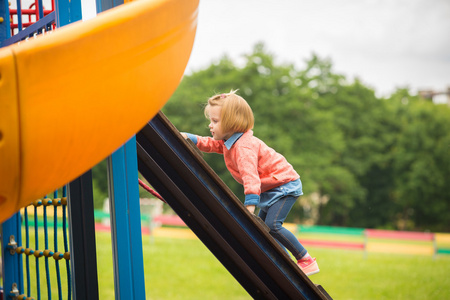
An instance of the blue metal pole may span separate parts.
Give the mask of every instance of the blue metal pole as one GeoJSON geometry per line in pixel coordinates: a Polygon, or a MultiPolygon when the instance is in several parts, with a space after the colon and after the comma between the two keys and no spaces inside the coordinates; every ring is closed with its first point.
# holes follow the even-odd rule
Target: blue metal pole
{"type": "Polygon", "coordinates": [[[38,2],[38,7],[39,19],[42,19],[44,16],[44,11],[43,2],[44,1],[40,0],[38,2]]]}
{"type": "Polygon", "coordinates": [[[2,256],[4,264],[3,285],[5,295],[17,296],[23,293],[24,288],[23,283],[23,269],[22,256],[15,253],[15,248],[21,245],[16,244],[21,242],[21,215],[20,212],[14,215],[2,224],[2,235],[1,233],[3,247],[2,252],[2,256]]]}
{"type": "MultiPolygon", "coordinates": [[[[81,0],[55,0],[56,24],[58,28],[80,20],[82,20],[82,11],[81,0]]],[[[70,291],[73,290],[75,296],[76,294],[76,283],[75,278],[77,277],[70,278],[70,271],[66,262],[68,277],[68,281],[71,281],[72,285],[72,289],[69,283],[68,299],[71,299],[70,291]]],[[[58,279],[58,285],[59,297],[61,298],[62,295],[61,290],[61,283],[59,277],[59,262],[55,260],[58,279]]],[[[73,246],[71,241],[70,247],[72,254],[72,258],[70,261],[72,272],[75,273],[75,259],[73,258],[74,250],[73,252],[73,246]]],[[[55,225],[57,221],[56,214],[56,205],[54,211],[55,217],[54,221],[55,225]]],[[[88,284],[90,286],[96,286],[96,282],[88,284]]],[[[87,285],[86,283],[80,282],[80,286],[81,285],[87,285]]],[[[55,226],[54,233],[56,238],[56,225],[55,226]]],[[[98,291],[94,291],[94,295],[96,293],[98,299],[98,291]]],[[[57,246],[55,243],[55,253],[57,250],[57,246]]],[[[75,201],[82,201],[79,199],[75,199],[75,201]]],[[[84,287],[82,286],[80,290],[84,290],[84,287]]],[[[97,274],[93,274],[95,279],[97,274]]],[[[63,231],[67,230],[64,226],[63,231]]],[[[70,227],[69,229],[72,233],[73,232],[70,227]]],[[[71,220],[68,221],[72,224],[71,220]]],[[[63,192],[65,193],[65,187],[63,192]]],[[[43,17],[43,11],[42,14],[43,17]]]]}
{"type": "Polygon", "coordinates": [[[68,201],[70,242],[71,282],[72,282],[73,299],[88,299],[90,300],[99,299],[97,265],[96,250],[93,195],[92,176],[92,171],[90,170],[71,182],[68,187],[68,193],[69,197],[68,201]]]}
{"type": "Polygon", "coordinates": [[[74,22],[78,21],[82,19],[82,15],[81,0],[55,0],[56,21],[57,27],[61,27],[74,22]]]}
{"type": "Polygon", "coordinates": [[[136,151],[136,140],[134,135],[127,143],[111,155],[108,159],[108,177],[110,200],[111,222],[111,228],[113,251],[113,259],[116,296],[116,299],[145,299],[145,285],[143,265],[142,236],[141,232],[138,178],[137,160],[136,151]]]}
{"type": "Polygon", "coordinates": [[[22,14],[21,1],[19,0],[16,1],[17,9],[17,17],[18,23],[17,21],[18,26],[18,30],[19,32],[22,31],[23,27],[22,20],[22,14]]]}
{"type": "Polygon", "coordinates": [[[97,12],[102,12],[119,5],[124,4],[124,0],[96,0],[96,4],[97,12]]]}
{"type": "Polygon", "coordinates": [[[9,1],[7,0],[0,0],[0,18],[2,18],[2,20],[0,23],[0,45],[3,40],[10,38],[11,34],[10,27],[10,22],[9,5],[9,1]]]}

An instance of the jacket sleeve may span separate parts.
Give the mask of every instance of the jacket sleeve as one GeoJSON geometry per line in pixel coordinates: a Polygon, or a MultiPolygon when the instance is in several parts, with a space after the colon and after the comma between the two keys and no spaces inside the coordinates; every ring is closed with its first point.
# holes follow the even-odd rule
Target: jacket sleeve
{"type": "Polygon", "coordinates": [[[251,148],[247,147],[240,147],[236,149],[236,159],[237,167],[241,176],[243,183],[244,188],[245,200],[244,205],[258,205],[259,203],[261,191],[261,182],[258,171],[258,152],[251,148]]]}
{"type": "Polygon", "coordinates": [[[210,137],[206,137],[198,136],[188,133],[186,133],[189,139],[191,139],[194,144],[198,147],[198,149],[204,152],[212,153],[216,153],[223,154],[223,152],[224,142],[220,140],[220,141],[214,139],[210,137]]]}

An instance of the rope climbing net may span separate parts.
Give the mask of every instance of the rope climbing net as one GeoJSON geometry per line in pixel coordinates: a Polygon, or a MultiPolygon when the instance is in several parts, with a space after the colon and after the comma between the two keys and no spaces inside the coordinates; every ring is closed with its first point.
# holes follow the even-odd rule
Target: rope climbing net
{"type": "Polygon", "coordinates": [[[46,197],[35,201],[23,209],[22,214],[22,241],[11,241],[8,247],[11,255],[23,255],[22,261],[24,268],[23,274],[26,279],[25,292],[21,290],[12,291],[16,299],[53,299],[71,299],[71,278],[70,263],[69,240],[67,232],[67,203],[66,186],[62,190],[62,197],[58,198],[58,191],[54,191],[53,198],[46,197]],[[46,270],[41,273],[41,266],[46,270]],[[67,288],[62,288],[64,284],[67,288]]]}

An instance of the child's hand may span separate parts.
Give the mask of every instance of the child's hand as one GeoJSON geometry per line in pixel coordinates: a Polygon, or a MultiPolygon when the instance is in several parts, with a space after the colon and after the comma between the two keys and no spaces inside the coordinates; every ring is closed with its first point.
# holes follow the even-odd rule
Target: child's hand
{"type": "Polygon", "coordinates": [[[182,132],[181,131],[181,136],[182,134],[183,138],[188,139],[188,137],[186,133],[182,132]]]}
{"type": "Polygon", "coordinates": [[[254,214],[255,209],[255,205],[249,205],[245,207],[247,208],[247,209],[250,213],[254,214]]]}

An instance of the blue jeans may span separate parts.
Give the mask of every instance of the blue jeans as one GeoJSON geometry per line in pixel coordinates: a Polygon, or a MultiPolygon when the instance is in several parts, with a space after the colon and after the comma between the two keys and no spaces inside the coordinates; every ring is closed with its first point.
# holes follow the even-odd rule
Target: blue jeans
{"type": "Polygon", "coordinates": [[[285,196],[280,199],[270,206],[260,210],[259,216],[265,223],[270,229],[270,233],[277,241],[291,252],[294,257],[298,260],[302,258],[308,251],[303,247],[294,234],[282,226],[287,216],[298,197],[290,196],[285,196]]]}

